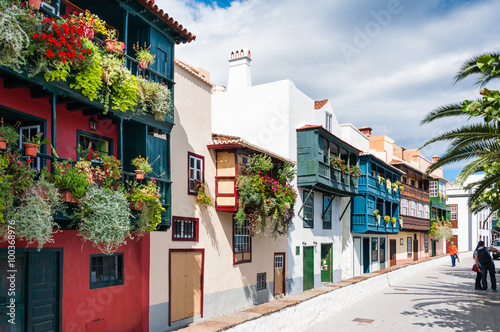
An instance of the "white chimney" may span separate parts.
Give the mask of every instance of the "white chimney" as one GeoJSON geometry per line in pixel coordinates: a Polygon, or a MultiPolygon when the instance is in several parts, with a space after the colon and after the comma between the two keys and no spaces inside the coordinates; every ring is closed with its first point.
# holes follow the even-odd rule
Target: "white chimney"
{"type": "Polygon", "coordinates": [[[228,91],[232,91],[253,86],[252,85],[251,78],[251,68],[250,64],[251,60],[251,55],[250,51],[246,48],[231,51],[229,59],[229,69],[227,89],[228,91]]]}

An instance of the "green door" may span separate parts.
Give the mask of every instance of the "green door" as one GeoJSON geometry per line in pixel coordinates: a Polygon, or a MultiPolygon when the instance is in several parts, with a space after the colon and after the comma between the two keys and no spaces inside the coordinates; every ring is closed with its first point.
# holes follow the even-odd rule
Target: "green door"
{"type": "Polygon", "coordinates": [[[436,241],[434,240],[430,241],[432,242],[432,257],[435,257],[436,255],[436,241]]]}
{"type": "Polygon", "coordinates": [[[332,267],[331,269],[332,263],[331,256],[332,244],[322,244],[321,247],[321,282],[331,282],[332,280],[331,276],[332,274],[332,267]]]}
{"type": "Polygon", "coordinates": [[[59,321],[59,305],[60,301],[59,294],[60,294],[59,271],[58,267],[59,263],[58,252],[52,251],[42,252],[30,252],[28,263],[28,292],[27,331],[33,332],[44,331],[58,331],[59,321]]]}
{"type": "Polygon", "coordinates": [[[61,331],[61,290],[62,286],[60,274],[60,262],[61,252],[57,250],[42,251],[40,252],[16,248],[15,258],[8,256],[6,251],[0,252],[0,267],[1,271],[0,290],[0,331],[7,331],[11,332],[18,331],[40,332],[50,331],[54,332],[61,331]],[[10,279],[6,279],[15,274],[15,326],[8,323],[11,318],[8,314],[11,310],[8,306],[12,295],[8,293],[10,286],[10,279]]]}
{"type": "Polygon", "coordinates": [[[303,247],[303,291],[308,290],[314,288],[314,247],[310,246],[308,247],[303,247]]]}

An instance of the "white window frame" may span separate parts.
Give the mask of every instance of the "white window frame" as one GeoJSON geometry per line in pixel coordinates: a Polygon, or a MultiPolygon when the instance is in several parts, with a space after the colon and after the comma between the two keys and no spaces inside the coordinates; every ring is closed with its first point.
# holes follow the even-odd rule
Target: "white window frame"
{"type": "Polygon", "coordinates": [[[204,158],[195,154],[189,153],[188,164],[188,179],[189,177],[188,186],[188,192],[191,194],[196,194],[196,188],[195,183],[196,181],[203,182],[204,172],[204,158]]]}
{"type": "Polygon", "coordinates": [[[429,205],[425,204],[427,205],[424,205],[424,217],[425,219],[429,219],[429,209],[430,209],[429,205]]]}
{"type": "Polygon", "coordinates": [[[409,215],[412,216],[416,217],[417,216],[416,211],[416,202],[412,201],[410,201],[410,208],[409,215]]]}
{"type": "Polygon", "coordinates": [[[325,117],[325,127],[330,133],[332,130],[332,114],[328,112],[325,112],[326,116],[325,117]]]}
{"type": "Polygon", "coordinates": [[[404,215],[408,215],[408,200],[406,199],[402,199],[401,202],[401,214],[404,215]]]}
{"type": "Polygon", "coordinates": [[[454,204],[452,206],[451,204],[450,220],[456,221],[458,217],[458,205],[454,204]]]}
{"type": "Polygon", "coordinates": [[[429,196],[432,197],[437,197],[438,195],[438,186],[437,181],[430,181],[429,184],[429,196]]]}
{"type": "Polygon", "coordinates": [[[423,218],[423,205],[420,203],[418,203],[417,206],[417,217],[419,218],[423,218]]]}

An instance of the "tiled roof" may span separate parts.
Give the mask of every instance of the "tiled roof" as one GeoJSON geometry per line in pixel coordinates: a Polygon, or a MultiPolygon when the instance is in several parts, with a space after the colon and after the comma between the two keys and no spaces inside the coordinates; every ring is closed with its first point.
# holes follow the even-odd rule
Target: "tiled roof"
{"type": "Polygon", "coordinates": [[[326,104],[330,100],[326,99],[325,100],[317,101],[314,102],[314,108],[317,110],[321,109],[326,104]]]}
{"type": "Polygon", "coordinates": [[[174,63],[188,72],[202,81],[211,87],[213,87],[213,84],[208,81],[205,77],[206,76],[201,75],[199,71],[195,68],[188,64],[182,61],[175,57],[174,58],[174,63]]]}
{"type": "Polygon", "coordinates": [[[219,134],[212,134],[212,139],[211,146],[217,146],[232,145],[236,144],[253,150],[270,156],[277,159],[294,164],[294,166],[297,162],[282,156],[266,149],[253,144],[246,141],[241,137],[219,134]]]}
{"type": "Polygon", "coordinates": [[[154,13],[166,23],[185,38],[188,43],[195,40],[197,36],[190,32],[185,28],[178,22],[171,17],[161,9],[151,0],[136,0],[154,13]]]}

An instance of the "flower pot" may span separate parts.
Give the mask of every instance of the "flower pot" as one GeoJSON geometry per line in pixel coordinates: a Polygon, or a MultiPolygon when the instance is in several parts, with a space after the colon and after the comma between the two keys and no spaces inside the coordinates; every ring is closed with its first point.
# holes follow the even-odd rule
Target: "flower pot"
{"type": "Polygon", "coordinates": [[[107,39],[105,40],[106,46],[107,51],[112,52],[116,51],[115,50],[115,45],[116,41],[112,39],[107,39]]]}
{"type": "Polygon", "coordinates": [[[61,201],[68,203],[76,203],[77,201],[74,197],[71,191],[60,191],[61,199],[61,201]]]}
{"type": "Polygon", "coordinates": [[[139,62],[139,66],[141,70],[146,70],[149,66],[149,62],[144,60],[140,61],[139,62]]]}
{"type": "Polygon", "coordinates": [[[37,156],[38,149],[38,145],[33,143],[24,143],[25,154],[26,156],[35,157],[37,156]]]}
{"type": "Polygon", "coordinates": [[[140,170],[135,170],[136,176],[136,180],[137,178],[139,180],[144,179],[145,173],[144,175],[144,171],[140,170]]]}
{"type": "Polygon", "coordinates": [[[4,138],[2,137],[0,137],[0,150],[6,150],[7,146],[7,144],[4,138]]]}
{"type": "Polygon", "coordinates": [[[348,179],[350,178],[349,174],[343,173],[342,174],[342,180],[345,185],[349,185],[350,180],[348,179]]]}
{"type": "Polygon", "coordinates": [[[131,203],[129,206],[131,210],[142,210],[144,209],[146,204],[144,203],[146,202],[137,202],[135,203],[131,203]]]}
{"type": "Polygon", "coordinates": [[[340,170],[341,169],[332,168],[332,173],[331,171],[332,179],[333,180],[337,182],[341,182],[341,174],[342,174],[340,170]]]}
{"type": "Polygon", "coordinates": [[[41,0],[29,0],[29,6],[34,8],[36,9],[40,9],[41,4],[41,0]]]}

